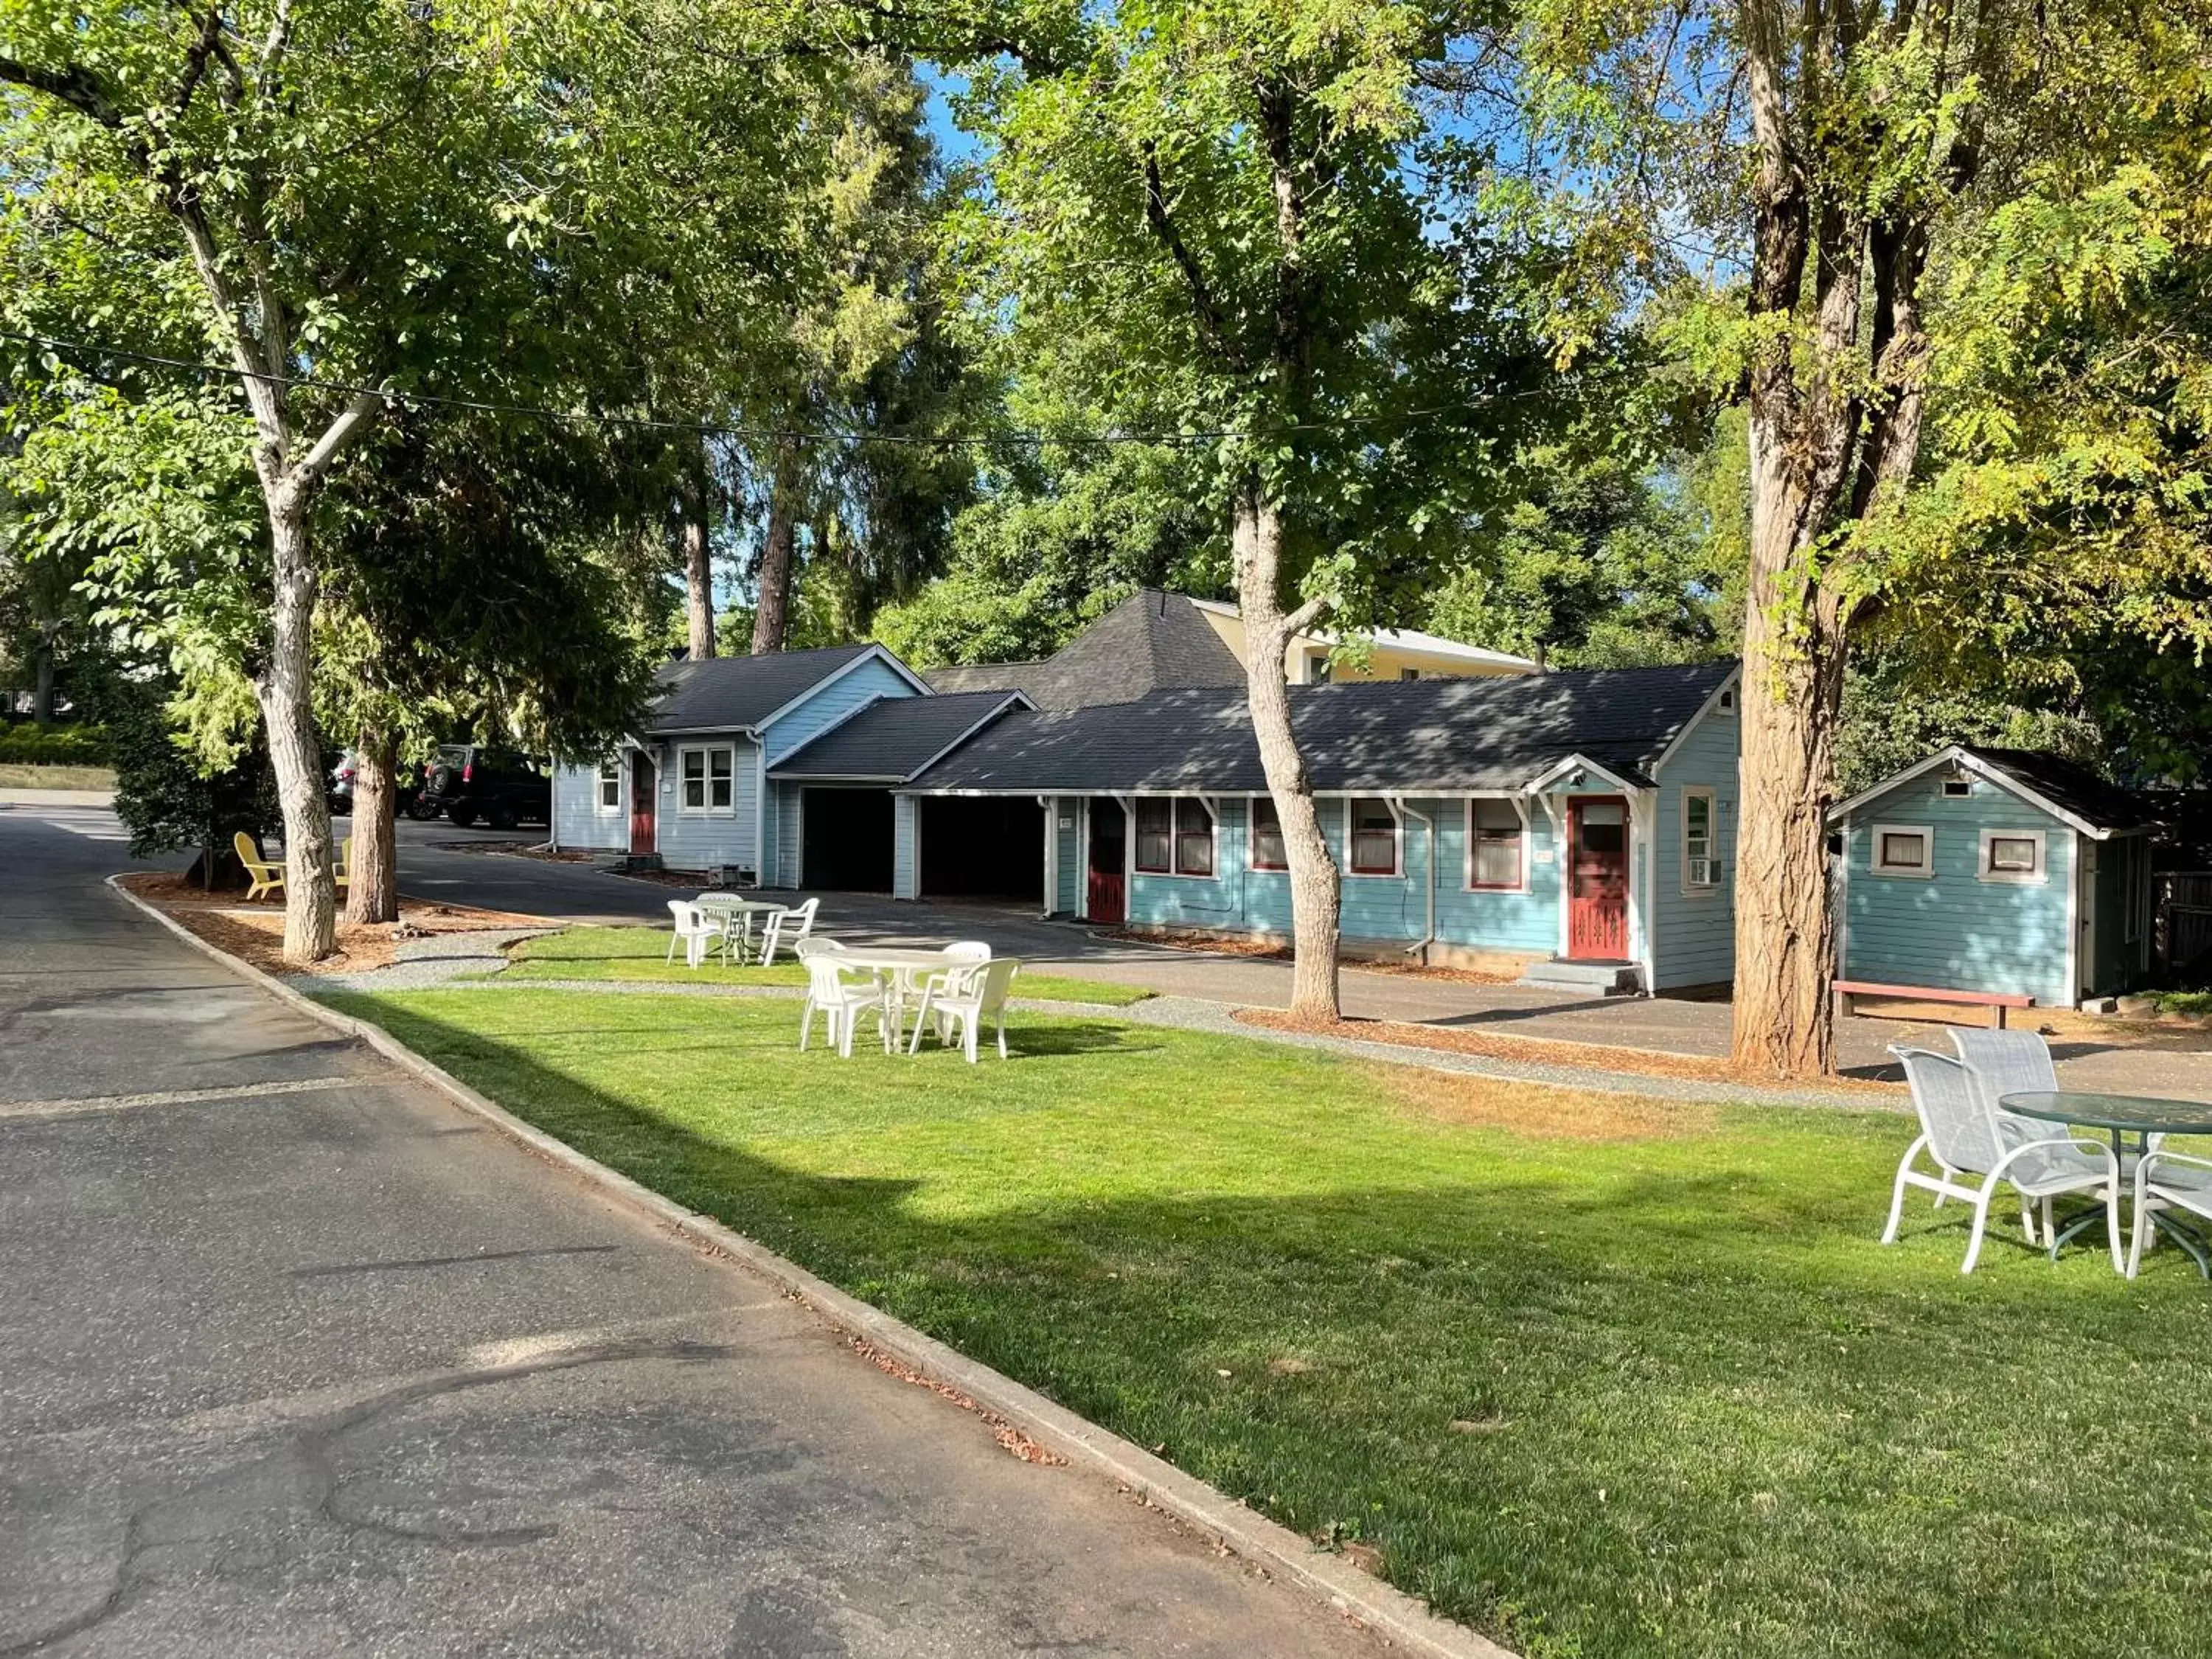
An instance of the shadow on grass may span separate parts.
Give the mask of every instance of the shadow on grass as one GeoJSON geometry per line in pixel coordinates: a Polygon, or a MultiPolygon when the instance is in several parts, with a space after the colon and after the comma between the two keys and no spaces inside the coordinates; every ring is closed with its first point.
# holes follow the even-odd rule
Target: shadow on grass
{"type": "MultiPolygon", "coordinates": [[[[1431,1181],[1322,1182],[1333,1149],[1316,1142],[1274,1192],[1148,1191],[1144,1172],[1086,1166],[1110,1155],[1030,1137],[1048,1104],[1020,1098],[983,1117],[950,1097],[975,1074],[824,1062],[820,1116],[889,1112],[957,1137],[915,1148],[911,1175],[839,1173],[849,1141],[811,1145],[747,1119],[743,1091],[725,1109],[649,1104],[544,1065],[528,1048],[386,1002],[342,1000],[534,1123],[687,1206],[711,1215],[1319,1540],[1371,1542],[1393,1581],[1534,1655],[2184,1652],[2196,1641],[2212,1549],[2187,1505],[2144,1505],[2145,1490],[2191,1490],[2208,1368],[2202,1297],[2124,1285],[2074,1257],[2056,1273],[2008,1258],[1962,1282],[1958,1224],[1913,1211],[1917,1233],[1894,1251],[1872,1243],[1885,1195],[1862,1189],[1895,1150],[1845,1129],[1808,1153],[1778,1130],[1699,1167],[1694,1147],[1512,1144],[1477,1179],[1463,1162],[1431,1181]],[[975,1147],[1011,1161],[978,1176],[975,1147]]],[[[1074,1021],[1022,1030],[1024,1054],[1157,1053],[1163,1039],[1109,1023],[1074,1021]]],[[[613,1026],[582,1035],[651,1057],[655,1030],[613,1026]]],[[[1355,1086],[1348,1073],[1316,1064],[1316,1087],[1355,1086]]],[[[1236,1121],[1189,1128],[1233,1139],[1236,1121]]]]}

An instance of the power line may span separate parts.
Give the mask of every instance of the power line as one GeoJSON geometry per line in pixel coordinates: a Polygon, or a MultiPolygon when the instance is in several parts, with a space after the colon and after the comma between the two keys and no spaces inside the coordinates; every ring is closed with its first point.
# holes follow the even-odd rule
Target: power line
{"type": "MultiPolygon", "coordinates": [[[[872,443],[920,447],[961,447],[1200,444],[1243,439],[1255,441],[1427,418],[1469,411],[1511,399],[1546,395],[1544,389],[1525,388],[1402,411],[1298,422],[1246,431],[1119,432],[1083,434],[1028,432],[936,434],[826,431],[743,426],[556,409],[542,406],[398,391],[390,388],[244,369],[233,365],[140,352],[108,344],[0,329],[0,338],[62,351],[88,354],[219,379],[247,380],[348,397],[377,396],[398,403],[584,424],[776,443],[862,445],[872,443]]],[[[1588,386],[1607,377],[1595,377],[1581,382],[1588,386]]]]}

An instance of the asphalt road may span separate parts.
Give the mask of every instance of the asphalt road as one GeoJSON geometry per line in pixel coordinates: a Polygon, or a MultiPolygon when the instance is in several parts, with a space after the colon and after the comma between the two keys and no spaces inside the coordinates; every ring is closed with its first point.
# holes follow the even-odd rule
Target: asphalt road
{"type": "Polygon", "coordinates": [[[98,884],[125,854],[105,812],[0,805],[0,1655],[1365,1655],[1377,1646],[1324,1609],[1243,1570],[1088,1476],[1018,1462],[969,1414],[867,1364],[813,1316],[745,1273],[682,1247],[171,939],[98,884]]]}

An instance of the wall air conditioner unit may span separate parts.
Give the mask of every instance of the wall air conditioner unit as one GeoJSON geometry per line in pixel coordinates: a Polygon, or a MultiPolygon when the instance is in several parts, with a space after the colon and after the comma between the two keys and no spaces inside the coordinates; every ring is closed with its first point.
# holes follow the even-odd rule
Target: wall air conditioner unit
{"type": "Polygon", "coordinates": [[[1718,885],[1720,879],[1720,869],[1717,859],[1708,856],[1691,858],[1688,861],[1688,881],[1692,886],[1707,886],[1718,885]]]}

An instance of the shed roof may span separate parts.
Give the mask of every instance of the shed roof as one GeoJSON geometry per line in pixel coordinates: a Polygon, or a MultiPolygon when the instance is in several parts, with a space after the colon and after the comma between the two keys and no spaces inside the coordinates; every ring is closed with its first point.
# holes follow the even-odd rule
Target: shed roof
{"type": "MultiPolygon", "coordinates": [[[[1293,726],[1316,790],[1392,792],[1519,789],[1562,761],[1583,757],[1639,787],[1672,741],[1735,671],[1733,661],[1645,669],[1588,671],[1528,677],[1351,683],[1289,687],[1293,726]]],[[[1163,691],[1133,702],[1008,714],[921,775],[915,785],[924,792],[1105,793],[1182,790],[1258,793],[1267,787],[1244,696],[1221,689],[1163,691]]]]}
{"type": "Polygon", "coordinates": [[[1190,599],[1148,587],[1130,597],[1079,633],[1048,659],[1024,663],[969,665],[932,671],[926,677],[933,689],[942,691],[1002,689],[1023,690],[1040,708],[1064,709],[1127,703],[1171,688],[1239,687],[1243,682],[1243,666],[1190,599]]]}
{"type": "Polygon", "coordinates": [[[1033,707],[1019,691],[986,690],[876,700],[787,756],[770,770],[770,777],[793,781],[833,780],[905,782],[982,726],[1007,711],[1033,707]]]}
{"type": "Polygon", "coordinates": [[[860,643],[789,652],[675,661],[663,665],[655,674],[658,700],[644,726],[647,733],[732,730],[755,727],[863,656],[874,652],[896,663],[879,645],[860,643]]]}
{"type": "Polygon", "coordinates": [[[1954,744],[1856,794],[1829,811],[1831,819],[1839,819],[1930,771],[1951,763],[1979,774],[2096,838],[2149,828],[2154,815],[2136,793],[2112,783],[2079,762],[2051,752],[1954,744]]]}

